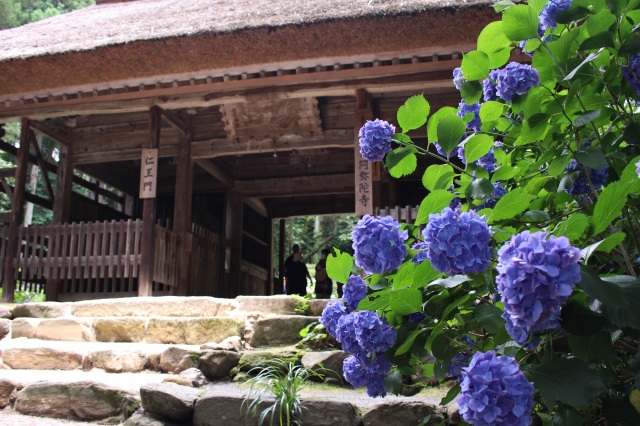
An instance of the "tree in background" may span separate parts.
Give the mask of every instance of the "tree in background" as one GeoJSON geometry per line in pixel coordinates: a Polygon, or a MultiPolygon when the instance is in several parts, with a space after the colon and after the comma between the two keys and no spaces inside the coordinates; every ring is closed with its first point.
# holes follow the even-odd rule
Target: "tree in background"
{"type": "Polygon", "coordinates": [[[6,29],[15,27],[47,18],[95,4],[95,0],[40,0],[36,1],[30,0],[0,0],[0,29],[6,29]]]}

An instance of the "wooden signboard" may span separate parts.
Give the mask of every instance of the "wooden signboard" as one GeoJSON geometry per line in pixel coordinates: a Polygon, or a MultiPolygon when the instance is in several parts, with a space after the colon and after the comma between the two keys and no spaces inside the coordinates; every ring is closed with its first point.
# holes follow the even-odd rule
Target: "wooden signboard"
{"type": "Polygon", "coordinates": [[[140,199],[156,198],[157,175],[158,153],[158,149],[142,149],[141,165],[140,188],[140,199]]]}
{"type": "Polygon", "coordinates": [[[372,165],[360,155],[359,148],[356,148],[355,157],[355,195],[356,215],[360,216],[366,214],[373,215],[372,185],[372,165]]]}

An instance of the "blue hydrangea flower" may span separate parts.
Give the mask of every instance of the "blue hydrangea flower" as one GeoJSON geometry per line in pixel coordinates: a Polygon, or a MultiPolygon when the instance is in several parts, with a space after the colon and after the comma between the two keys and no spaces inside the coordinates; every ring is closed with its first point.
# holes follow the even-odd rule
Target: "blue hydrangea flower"
{"type": "Polygon", "coordinates": [[[348,279],[347,283],[343,288],[343,299],[346,304],[351,311],[355,311],[359,303],[365,298],[367,291],[367,286],[365,282],[361,277],[352,275],[348,279]]]}
{"type": "Polygon", "coordinates": [[[560,13],[570,8],[572,1],[570,0],[550,0],[542,11],[539,15],[540,24],[539,25],[538,32],[541,37],[545,32],[547,28],[555,29],[557,25],[557,18],[560,13]]]}
{"type": "Polygon", "coordinates": [[[345,359],[343,363],[343,373],[346,380],[352,385],[356,388],[364,386],[367,384],[367,372],[365,368],[355,356],[351,355],[345,359]]]}
{"type": "Polygon", "coordinates": [[[416,312],[406,316],[407,318],[407,322],[416,324],[421,322],[427,318],[427,316],[422,312],[416,312]]]}
{"type": "Polygon", "coordinates": [[[366,353],[363,353],[356,335],[356,330],[354,322],[356,313],[352,312],[339,318],[334,336],[339,343],[341,344],[344,351],[362,357],[366,357],[366,353]]]}
{"type": "Polygon", "coordinates": [[[512,62],[499,72],[497,79],[496,92],[497,96],[508,102],[512,101],[514,95],[522,95],[528,92],[531,87],[535,87],[539,85],[539,75],[537,70],[529,65],[512,62]]]}
{"type": "Polygon", "coordinates": [[[483,97],[484,101],[492,101],[497,99],[496,88],[497,90],[497,82],[498,76],[500,72],[499,70],[491,70],[489,74],[489,78],[483,79],[483,97]]]}
{"type": "Polygon", "coordinates": [[[491,232],[483,216],[479,216],[472,211],[459,214],[447,206],[440,214],[431,214],[427,225],[423,232],[424,240],[428,245],[428,257],[435,269],[448,275],[475,273],[479,273],[488,267],[491,251],[489,244],[491,232]]]}
{"type": "Polygon", "coordinates": [[[460,198],[458,197],[456,197],[450,202],[449,207],[450,208],[460,214],[462,206],[462,202],[460,198]]]}
{"type": "Polygon", "coordinates": [[[637,173],[640,178],[640,160],[637,164],[636,162],[635,164],[637,168],[636,173],[637,171],[637,173]]]}
{"type": "Polygon", "coordinates": [[[536,332],[546,329],[558,329],[561,306],[571,294],[574,286],[581,280],[579,262],[581,255],[579,249],[572,246],[567,238],[551,236],[547,239],[547,233],[524,231],[514,236],[499,249],[497,270],[499,274],[496,279],[497,289],[504,304],[504,317],[508,316],[511,323],[510,336],[520,343],[528,340],[531,330],[536,332]]]}
{"type": "Polygon", "coordinates": [[[469,364],[469,358],[471,357],[472,353],[470,349],[474,347],[475,341],[468,336],[464,336],[459,340],[467,347],[459,347],[460,351],[452,358],[451,363],[447,372],[445,375],[448,379],[449,378],[461,379],[462,370],[465,366],[466,368],[469,364]]]}
{"type": "Polygon", "coordinates": [[[427,259],[427,253],[426,251],[428,247],[429,246],[425,243],[420,241],[415,243],[414,243],[411,248],[414,249],[418,250],[422,250],[413,257],[412,260],[415,264],[420,264],[425,260],[427,259]]]}
{"type": "Polygon", "coordinates": [[[367,121],[361,128],[359,132],[359,138],[360,152],[363,158],[370,162],[381,161],[387,153],[391,151],[391,147],[392,137],[395,132],[395,127],[386,121],[377,119],[373,121],[367,121]]]}
{"type": "Polygon", "coordinates": [[[569,188],[565,188],[565,191],[575,196],[592,193],[592,185],[595,190],[599,190],[606,182],[608,178],[608,165],[603,165],[599,170],[591,168],[587,166],[580,166],[575,160],[571,160],[564,170],[568,173],[577,172],[577,177],[574,181],[573,185],[569,188]],[[585,171],[588,176],[585,175],[585,171]]]}
{"type": "Polygon", "coordinates": [[[348,313],[346,308],[343,302],[338,300],[333,301],[329,302],[323,311],[321,316],[320,321],[325,327],[329,334],[335,337],[338,325],[339,319],[344,316],[348,313]]]}
{"type": "Polygon", "coordinates": [[[375,273],[379,274],[392,272],[400,267],[407,254],[405,242],[408,238],[407,231],[400,230],[400,224],[390,216],[382,217],[375,217],[365,214],[355,227],[352,233],[353,242],[352,246],[355,252],[355,264],[369,274],[375,273]]]}
{"type": "Polygon", "coordinates": [[[468,123],[466,123],[466,128],[478,132],[482,124],[479,113],[481,105],[479,102],[469,105],[463,100],[460,101],[457,114],[462,119],[467,114],[473,114],[473,119],[468,123]]]}
{"type": "Polygon", "coordinates": [[[622,72],[626,80],[633,88],[638,96],[640,96],[640,55],[633,55],[631,58],[628,66],[623,66],[622,72]]]}
{"type": "Polygon", "coordinates": [[[389,325],[385,318],[381,319],[376,312],[366,311],[354,312],[354,318],[353,322],[355,329],[356,338],[363,353],[369,354],[374,353],[381,353],[392,347],[395,343],[397,337],[396,330],[389,325]]]}
{"type": "Polygon", "coordinates": [[[457,90],[461,90],[463,85],[467,82],[466,78],[464,76],[460,67],[458,67],[453,70],[453,82],[457,90]]]}
{"type": "Polygon", "coordinates": [[[484,198],[483,203],[478,206],[477,211],[481,210],[485,208],[493,208],[497,203],[499,199],[503,197],[507,193],[506,188],[502,186],[498,181],[493,184],[494,189],[489,197],[484,198]]]}
{"type": "Polygon", "coordinates": [[[533,392],[534,388],[521,371],[517,362],[514,358],[507,356],[497,356],[493,350],[485,353],[479,352],[474,354],[468,367],[462,369],[461,391],[457,400],[463,420],[475,426],[505,425],[528,426],[532,420],[530,413],[534,406],[533,392]]]}
{"type": "Polygon", "coordinates": [[[386,392],[384,388],[384,384],[387,374],[392,369],[392,365],[383,354],[379,354],[373,358],[366,368],[367,372],[367,382],[366,387],[368,396],[375,398],[376,397],[386,397],[386,392]]]}

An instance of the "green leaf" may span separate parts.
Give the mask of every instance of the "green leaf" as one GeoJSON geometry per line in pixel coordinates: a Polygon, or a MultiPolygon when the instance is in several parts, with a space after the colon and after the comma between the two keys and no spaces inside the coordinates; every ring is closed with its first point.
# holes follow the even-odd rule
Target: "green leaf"
{"type": "Polygon", "coordinates": [[[391,292],[390,302],[390,308],[398,315],[406,315],[417,312],[422,311],[422,293],[418,289],[410,288],[406,288],[391,292]]]}
{"type": "Polygon", "coordinates": [[[481,199],[491,194],[494,189],[493,185],[489,179],[483,178],[474,179],[470,185],[466,188],[465,192],[465,196],[469,199],[481,199]]]}
{"type": "Polygon", "coordinates": [[[466,275],[454,275],[449,277],[437,279],[431,282],[428,286],[440,286],[446,288],[453,288],[458,286],[463,283],[471,280],[471,278],[466,275]]]}
{"type": "Polygon", "coordinates": [[[580,69],[581,68],[588,63],[595,60],[604,50],[604,46],[603,48],[600,48],[598,52],[592,53],[587,56],[582,62],[569,73],[567,74],[563,80],[564,81],[566,81],[571,80],[580,69]]]}
{"type": "Polygon", "coordinates": [[[531,210],[526,212],[521,216],[520,220],[524,223],[535,223],[546,222],[550,220],[548,213],[542,210],[531,210]]]}
{"type": "Polygon", "coordinates": [[[430,214],[439,213],[455,198],[455,195],[448,191],[444,190],[435,190],[424,198],[419,207],[415,223],[417,225],[427,224],[430,214]]]}
{"type": "Polygon", "coordinates": [[[395,356],[397,356],[401,355],[405,353],[410,349],[414,342],[417,337],[427,329],[419,329],[411,332],[403,343],[396,351],[395,356]]]}
{"type": "Polygon", "coordinates": [[[461,139],[465,132],[466,126],[463,120],[456,115],[447,115],[441,119],[437,126],[438,143],[445,152],[451,153],[455,147],[459,144],[461,139]]]}
{"type": "Polygon", "coordinates": [[[571,216],[565,221],[558,224],[553,234],[558,237],[563,236],[567,237],[569,240],[573,242],[579,239],[585,232],[589,225],[589,220],[587,216],[581,213],[576,213],[571,216]]]}
{"type": "Polygon", "coordinates": [[[557,176],[564,172],[566,167],[569,163],[571,159],[570,155],[566,154],[553,160],[549,166],[547,171],[550,176],[557,176]]]}
{"type": "Polygon", "coordinates": [[[628,302],[621,288],[616,284],[603,280],[594,272],[585,266],[581,266],[581,280],[576,284],[591,297],[600,301],[606,306],[617,306],[624,309],[628,308],[628,302]]]}
{"type": "Polygon", "coordinates": [[[607,389],[598,374],[581,361],[576,359],[555,358],[547,360],[530,368],[529,372],[544,401],[549,402],[551,407],[555,401],[579,408],[587,405],[607,389]]]}
{"type": "Polygon", "coordinates": [[[479,101],[483,94],[482,83],[478,81],[468,81],[463,84],[460,92],[463,98],[468,105],[473,104],[479,101]]]}
{"type": "Polygon", "coordinates": [[[496,204],[493,209],[493,213],[490,219],[492,222],[500,220],[513,218],[520,213],[526,210],[531,202],[535,197],[525,192],[523,188],[516,188],[503,196],[496,204]]]}
{"type": "Polygon", "coordinates": [[[640,162],[640,156],[633,158],[625,168],[622,173],[620,180],[623,183],[627,185],[627,190],[629,194],[640,192],[640,179],[637,173],[637,168],[636,163],[640,162]]]}
{"type": "Polygon", "coordinates": [[[502,103],[495,101],[488,101],[481,104],[479,115],[482,122],[487,122],[496,120],[503,114],[504,106],[502,103]]]}
{"type": "Polygon", "coordinates": [[[578,358],[588,363],[606,363],[613,357],[613,348],[610,335],[606,332],[602,331],[588,336],[583,336],[570,334],[568,337],[568,341],[571,352],[578,358]]]}
{"type": "Polygon", "coordinates": [[[394,370],[389,372],[386,377],[384,383],[384,390],[391,394],[398,395],[401,391],[403,387],[402,375],[398,370],[394,370]]]}
{"type": "Polygon", "coordinates": [[[594,36],[598,34],[605,33],[609,33],[609,29],[612,25],[616,23],[616,18],[610,11],[606,10],[602,10],[596,14],[588,17],[586,21],[586,25],[589,35],[594,36]]]}
{"type": "Polygon", "coordinates": [[[331,279],[343,284],[346,283],[351,273],[354,263],[353,257],[349,254],[345,252],[342,252],[338,249],[334,249],[334,253],[328,256],[326,263],[327,274],[331,279]]]}
{"type": "Polygon", "coordinates": [[[413,279],[413,287],[423,287],[441,276],[442,274],[434,268],[429,259],[425,260],[417,266],[413,279]]]}
{"type": "Polygon", "coordinates": [[[449,189],[456,174],[451,166],[447,164],[440,165],[436,164],[428,167],[425,172],[422,178],[422,183],[424,187],[430,191],[433,191],[441,189],[449,189]]]}
{"type": "Polygon", "coordinates": [[[586,39],[585,41],[581,43],[579,49],[585,51],[602,48],[609,47],[614,47],[614,43],[613,34],[609,32],[602,32],[586,39]]]}
{"type": "Polygon", "coordinates": [[[445,117],[452,115],[457,117],[457,108],[451,107],[442,107],[434,114],[428,119],[427,127],[428,143],[438,142],[438,127],[441,120],[445,117]]]}
{"type": "Polygon", "coordinates": [[[494,334],[505,328],[505,321],[502,317],[502,311],[498,308],[496,306],[484,303],[480,303],[474,310],[474,318],[484,327],[487,332],[494,334]]]}
{"type": "Polygon", "coordinates": [[[489,58],[485,52],[474,50],[463,55],[461,66],[463,74],[468,81],[481,80],[488,77],[490,69],[490,63],[489,58]]]}
{"type": "Polygon", "coordinates": [[[594,229],[593,233],[598,234],[605,230],[613,221],[620,216],[627,200],[628,188],[625,182],[619,181],[610,184],[603,188],[599,196],[594,208],[592,219],[594,229]]]}
{"type": "Polygon", "coordinates": [[[401,267],[396,273],[393,279],[393,285],[395,289],[399,289],[413,286],[413,276],[417,266],[414,262],[405,262],[401,267]]]}
{"type": "Polygon", "coordinates": [[[416,148],[412,146],[404,146],[396,149],[388,153],[385,159],[385,164],[388,169],[391,176],[397,178],[408,175],[414,172],[417,166],[417,159],[415,155],[416,148]]]}
{"type": "Polygon", "coordinates": [[[537,13],[531,8],[525,5],[517,5],[504,10],[502,20],[504,35],[511,40],[518,42],[527,39],[537,37],[537,33],[539,21],[537,13]]]}
{"type": "Polygon", "coordinates": [[[597,109],[599,110],[590,111],[584,114],[583,114],[577,118],[572,122],[572,125],[576,127],[580,127],[585,125],[594,120],[600,117],[601,113],[601,109],[597,109]]]}
{"type": "Polygon", "coordinates": [[[425,124],[430,111],[430,106],[424,95],[420,94],[411,97],[398,109],[397,116],[398,123],[404,132],[419,128],[425,124]]]}
{"type": "Polygon", "coordinates": [[[488,53],[490,69],[496,69],[500,68],[507,63],[510,57],[512,48],[508,47],[501,50],[492,53],[488,53]]]}
{"type": "Polygon", "coordinates": [[[481,32],[477,40],[477,49],[489,55],[495,52],[510,48],[511,42],[505,35],[502,28],[502,21],[496,21],[487,25],[481,32]]]}
{"type": "Polygon", "coordinates": [[[357,309],[358,311],[367,310],[373,311],[382,310],[388,308],[391,296],[391,291],[387,290],[385,291],[379,291],[374,294],[364,298],[359,304],[357,309]]]}
{"type": "Polygon", "coordinates": [[[606,159],[604,155],[600,151],[596,150],[591,150],[589,151],[582,151],[576,152],[575,156],[577,161],[582,164],[595,169],[599,169],[606,164],[606,159]]]}
{"type": "Polygon", "coordinates": [[[626,235],[620,232],[610,235],[604,239],[600,241],[590,245],[581,250],[581,254],[585,264],[587,264],[590,257],[595,251],[599,251],[603,252],[608,253],[616,246],[623,241],[626,235]]]}
{"type": "Polygon", "coordinates": [[[472,163],[488,153],[490,149],[494,146],[494,138],[486,134],[475,134],[466,141],[464,148],[467,164],[472,163]]]}
{"type": "Polygon", "coordinates": [[[439,403],[440,406],[445,406],[456,398],[460,392],[461,388],[459,383],[456,383],[448,392],[445,397],[443,397],[439,403]]]}

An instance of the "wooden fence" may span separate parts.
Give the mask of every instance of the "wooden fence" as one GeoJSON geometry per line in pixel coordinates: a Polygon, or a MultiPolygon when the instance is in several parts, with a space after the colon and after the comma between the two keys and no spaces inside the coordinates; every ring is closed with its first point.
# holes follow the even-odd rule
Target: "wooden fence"
{"type": "Polygon", "coordinates": [[[394,220],[401,222],[407,223],[411,223],[415,222],[419,208],[419,206],[400,206],[390,207],[389,206],[382,208],[374,208],[374,216],[392,216],[394,220]]]}

